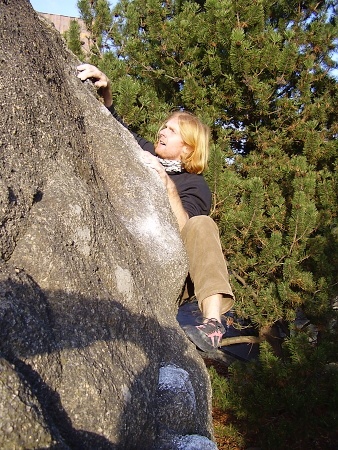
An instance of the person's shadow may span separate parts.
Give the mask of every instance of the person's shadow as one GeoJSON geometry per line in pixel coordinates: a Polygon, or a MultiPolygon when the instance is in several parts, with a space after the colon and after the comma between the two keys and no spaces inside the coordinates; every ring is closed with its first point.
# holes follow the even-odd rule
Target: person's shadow
{"type": "MultiPolygon", "coordinates": [[[[208,390],[202,388],[207,386],[207,374],[201,367],[198,355],[186,351],[189,344],[178,326],[161,327],[156,318],[132,313],[115,299],[92,299],[61,292],[44,292],[26,275],[20,280],[8,279],[0,284],[0,351],[2,358],[6,359],[28,386],[40,405],[40,413],[55,443],[52,449],[98,449],[156,449],[156,441],[162,433],[197,434],[210,438],[208,428],[208,390]],[[57,373],[59,367],[44,368],[44,375],[35,370],[28,361],[38,355],[62,355],[54,359],[56,365],[59,358],[72,358],[72,349],[86,354],[86,349],[94,343],[98,344],[97,363],[100,357],[99,352],[107,353],[112,360],[112,366],[97,369],[95,375],[102,378],[101,382],[112,384],[109,397],[104,399],[108,411],[91,410],[91,405],[86,405],[86,411],[77,411],[79,415],[88,413],[96,416],[98,422],[116,403],[113,393],[120,392],[122,385],[128,385],[128,392],[117,417],[112,417],[118,429],[113,442],[104,436],[85,429],[75,429],[58,392],[45,380],[45,374],[57,373]],[[158,389],[159,371],[164,365],[172,365],[184,369],[190,375],[197,406],[181,418],[178,404],[169,405],[168,416],[176,416],[179,429],[173,430],[158,413],[160,405],[158,389]],[[127,354],[127,345],[138,346],[141,359],[147,362],[141,372],[132,370],[136,362],[120,359],[127,354]],[[112,369],[115,365],[125,379],[117,379],[112,369]]],[[[74,368],[74,396],[78,385],[82,383],[81,374],[86,379],[87,366],[74,368]]]]}

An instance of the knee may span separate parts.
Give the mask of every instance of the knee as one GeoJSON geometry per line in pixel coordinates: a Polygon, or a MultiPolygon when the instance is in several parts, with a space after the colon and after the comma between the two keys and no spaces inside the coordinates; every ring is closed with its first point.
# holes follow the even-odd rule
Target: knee
{"type": "Polygon", "coordinates": [[[211,230],[215,231],[216,229],[218,232],[218,228],[216,224],[211,217],[204,215],[198,215],[200,216],[195,216],[189,219],[184,227],[182,231],[182,233],[193,233],[197,232],[202,233],[206,232],[207,233],[211,231],[211,230]]]}

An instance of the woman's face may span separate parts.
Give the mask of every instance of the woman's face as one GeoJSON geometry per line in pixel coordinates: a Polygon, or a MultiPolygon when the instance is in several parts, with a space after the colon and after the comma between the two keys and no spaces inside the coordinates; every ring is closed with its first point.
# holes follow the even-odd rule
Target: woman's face
{"type": "Polygon", "coordinates": [[[157,144],[155,148],[155,153],[160,157],[164,159],[175,160],[181,161],[181,154],[187,151],[187,147],[182,138],[179,127],[178,118],[175,116],[169,119],[162,128],[159,133],[159,138],[157,144]]]}

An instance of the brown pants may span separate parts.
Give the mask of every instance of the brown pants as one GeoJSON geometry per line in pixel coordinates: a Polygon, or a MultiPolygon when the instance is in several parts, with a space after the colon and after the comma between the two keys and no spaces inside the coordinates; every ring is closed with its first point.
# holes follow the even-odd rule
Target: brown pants
{"type": "MultiPolygon", "coordinates": [[[[223,294],[222,314],[230,310],[234,302],[234,296],[229,281],[229,276],[225,259],[222,250],[220,241],[218,228],[215,222],[208,216],[201,216],[191,217],[182,230],[181,235],[187,252],[189,264],[189,275],[193,284],[194,292],[201,310],[202,303],[205,298],[215,294],[223,294]]],[[[184,300],[191,295],[191,289],[189,293],[189,280],[182,299],[184,300]]]]}

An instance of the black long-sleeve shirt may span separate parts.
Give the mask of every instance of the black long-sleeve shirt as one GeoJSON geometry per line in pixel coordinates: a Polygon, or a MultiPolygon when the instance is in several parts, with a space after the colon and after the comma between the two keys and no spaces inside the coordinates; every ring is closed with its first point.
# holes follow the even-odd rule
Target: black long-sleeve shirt
{"type": "MultiPolygon", "coordinates": [[[[168,173],[169,176],[175,184],[177,190],[183,206],[190,218],[199,215],[208,215],[211,207],[211,192],[202,174],[190,173],[182,169],[182,172],[168,173]]],[[[155,149],[153,143],[140,136],[136,133],[130,131],[127,125],[123,121],[116,111],[113,105],[108,108],[108,109],[116,120],[129,130],[143,150],[147,151],[154,155],[155,155],[155,149]]]]}

